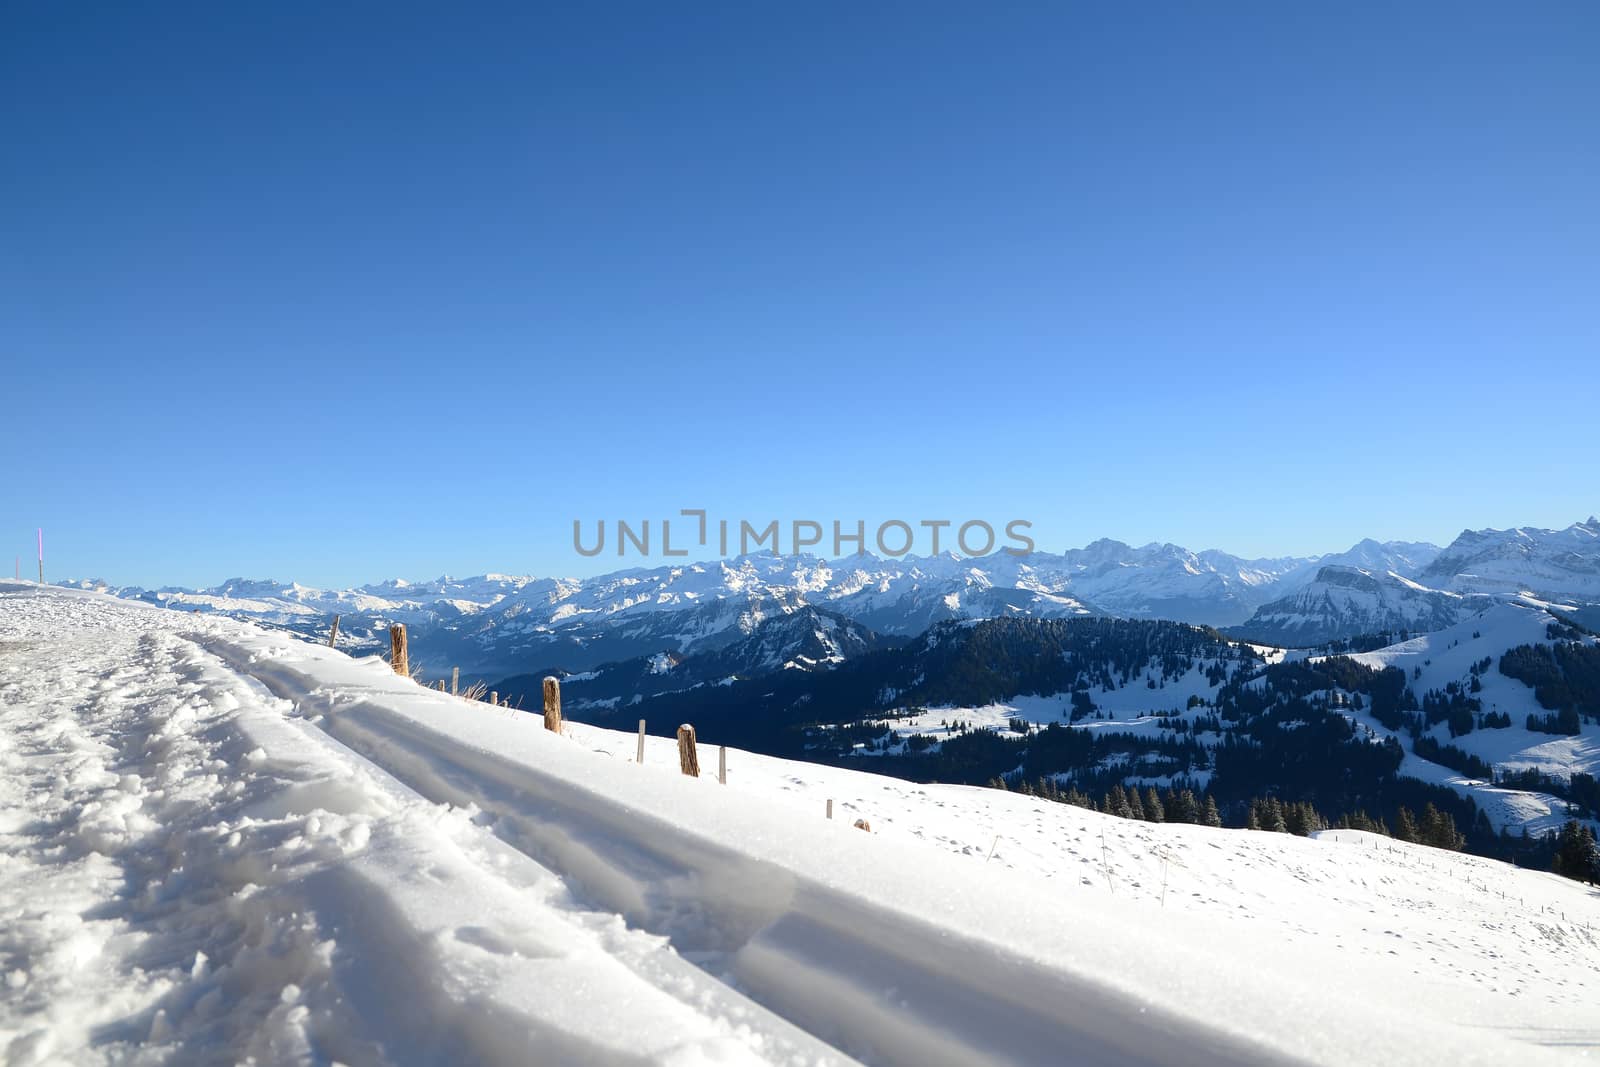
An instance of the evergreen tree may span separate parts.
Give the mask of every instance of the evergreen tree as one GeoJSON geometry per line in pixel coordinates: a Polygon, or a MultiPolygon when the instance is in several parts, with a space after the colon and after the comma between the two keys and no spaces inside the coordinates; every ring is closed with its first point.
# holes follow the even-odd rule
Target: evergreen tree
{"type": "Polygon", "coordinates": [[[1363,809],[1341,816],[1338,824],[1340,828],[1359,830],[1389,836],[1389,831],[1386,825],[1380,820],[1373,820],[1363,809]]]}
{"type": "Polygon", "coordinates": [[[1246,819],[1246,828],[1250,830],[1263,830],[1262,820],[1261,803],[1259,799],[1253,798],[1250,802],[1246,819]]]}
{"type": "Polygon", "coordinates": [[[1600,846],[1593,831],[1587,826],[1574,820],[1569,820],[1559,832],[1552,868],[1556,873],[1573,879],[1600,885],[1600,846]]]}
{"type": "Polygon", "coordinates": [[[1149,787],[1146,791],[1143,805],[1145,819],[1154,822],[1165,822],[1164,805],[1153,787],[1149,787]]]}
{"type": "Polygon", "coordinates": [[[1120,783],[1112,786],[1111,790],[1107,793],[1106,808],[1107,812],[1121,818],[1128,818],[1132,817],[1127,795],[1120,783]]]}
{"type": "Polygon", "coordinates": [[[1199,821],[1200,811],[1198,802],[1193,792],[1186,789],[1180,792],[1169,789],[1165,803],[1165,819],[1169,822],[1195,823],[1199,821]]]}
{"type": "Polygon", "coordinates": [[[1221,827],[1222,823],[1221,816],[1214,799],[1211,795],[1206,794],[1202,821],[1204,825],[1214,827],[1221,827]]]}
{"type": "Polygon", "coordinates": [[[1407,808],[1403,806],[1398,809],[1396,816],[1396,822],[1393,836],[1398,840],[1415,843],[1420,841],[1415,815],[1407,808]]]}
{"type": "Polygon", "coordinates": [[[1439,810],[1430,802],[1425,807],[1420,828],[1420,839],[1423,843],[1438,848],[1454,851],[1460,850],[1465,842],[1465,837],[1458,832],[1452,816],[1439,810]]]}
{"type": "Polygon", "coordinates": [[[1299,836],[1308,836],[1312,833],[1328,828],[1326,821],[1309,802],[1298,802],[1288,805],[1285,811],[1285,819],[1289,833],[1299,836]]]}
{"type": "Polygon", "coordinates": [[[1144,821],[1146,817],[1141,798],[1137,787],[1130,787],[1126,792],[1127,804],[1129,811],[1128,818],[1144,821]]]}
{"type": "Polygon", "coordinates": [[[1264,829],[1270,832],[1287,833],[1288,829],[1283,804],[1275,797],[1267,797],[1264,803],[1262,824],[1264,829]]]}

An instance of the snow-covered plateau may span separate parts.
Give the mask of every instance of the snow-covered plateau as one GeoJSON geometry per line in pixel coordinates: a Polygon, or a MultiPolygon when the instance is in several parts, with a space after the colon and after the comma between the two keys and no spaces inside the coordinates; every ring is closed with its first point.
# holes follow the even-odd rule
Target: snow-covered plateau
{"type": "MultiPolygon", "coordinates": [[[[701,778],[681,775],[673,741],[649,737],[639,764],[635,736],[569,722],[556,734],[537,717],[421,688],[375,657],[360,658],[222,616],[170,610],[87,591],[0,582],[0,1049],[6,1063],[629,1064],[1541,1064],[1594,1060],[1600,1047],[1600,892],[1553,875],[1348,830],[1303,837],[1132,821],[1000,790],[932,785],[728,750],[726,785],[717,780],[717,737],[701,737],[701,778]]],[[[1424,670],[1449,670],[1442,648],[1383,652],[1422,655],[1424,670]]]]}

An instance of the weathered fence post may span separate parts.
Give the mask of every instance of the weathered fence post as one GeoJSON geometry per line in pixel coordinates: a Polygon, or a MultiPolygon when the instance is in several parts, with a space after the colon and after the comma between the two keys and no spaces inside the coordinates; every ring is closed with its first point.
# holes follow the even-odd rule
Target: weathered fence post
{"type": "Polygon", "coordinates": [[[726,746],[719,746],[719,758],[718,775],[719,783],[725,786],[727,781],[726,746]]]}
{"type": "Polygon", "coordinates": [[[341,616],[336,613],[332,625],[328,645],[331,648],[335,646],[336,639],[338,635],[339,624],[341,616]]]}
{"type": "Polygon", "coordinates": [[[831,798],[826,801],[826,817],[831,820],[833,817],[833,801],[831,798]]]}
{"type": "Polygon", "coordinates": [[[439,679],[436,683],[436,690],[442,693],[445,691],[445,683],[443,679],[439,679]]]}
{"type": "Polygon", "coordinates": [[[559,680],[555,676],[548,676],[543,679],[544,720],[546,729],[557,733],[561,733],[562,723],[559,680]]]}
{"type": "Polygon", "coordinates": [[[699,777],[697,745],[694,727],[689,724],[683,724],[678,728],[677,735],[681,770],[684,775],[699,777]]]}
{"type": "Polygon", "coordinates": [[[453,667],[451,679],[451,695],[459,695],[459,667],[453,667]]]}
{"type": "Polygon", "coordinates": [[[407,649],[406,629],[404,623],[395,623],[390,626],[391,650],[391,663],[395,673],[404,676],[409,676],[409,667],[407,649]]]}
{"type": "Polygon", "coordinates": [[[489,696],[489,703],[493,706],[498,706],[498,691],[490,691],[489,696]]]}
{"type": "Polygon", "coordinates": [[[644,759],[646,728],[646,719],[639,720],[636,763],[642,764],[644,759]]]}

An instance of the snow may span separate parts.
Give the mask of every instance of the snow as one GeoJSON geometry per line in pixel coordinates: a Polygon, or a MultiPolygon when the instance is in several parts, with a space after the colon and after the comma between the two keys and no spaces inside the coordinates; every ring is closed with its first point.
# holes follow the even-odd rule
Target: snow
{"type": "MultiPolygon", "coordinates": [[[[729,751],[729,784],[678,774],[674,740],[650,737],[643,766],[633,763],[635,736],[571,723],[557,736],[540,719],[422,689],[383,665],[220,617],[165,611],[86,592],[0,583],[0,1040],[7,1063],[319,1062],[786,1063],[1256,1063],[1570,1063],[1600,1044],[1600,902],[1593,891],[1554,876],[1357,834],[1318,839],[1130,822],[1000,791],[931,785],[729,751]]],[[[702,738],[701,766],[715,767],[714,738],[702,738]]]]}
{"type": "MultiPolygon", "coordinates": [[[[971,730],[988,729],[1007,739],[1020,736],[1010,725],[1016,719],[1040,729],[1051,724],[1076,729],[1131,733],[1160,729],[1164,725],[1211,712],[1210,706],[1222,684],[1209,683],[1200,664],[1178,677],[1164,680],[1157,665],[1150,663],[1131,677],[1126,684],[1112,690],[1096,684],[1087,691],[1097,710],[1107,715],[1104,720],[1088,718],[1072,724],[1072,691],[1043,695],[1022,695],[980,706],[939,705],[916,709],[897,709],[878,722],[902,737],[919,733],[938,740],[954,735],[952,724],[960,723],[971,730]],[[1192,708],[1187,704],[1191,696],[1199,696],[1206,704],[1192,708]]],[[[868,758],[879,753],[862,750],[860,754],[868,758]]]]}
{"type": "MultiPolygon", "coordinates": [[[[527,612],[541,625],[565,628],[644,621],[650,617],[687,612],[716,601],[747,605],[755,622],[809,603],[869,622],[879,631],[915,635],[941,617],[990,615],[1009,610],[982,593],[1021,590],[1029,615],[1070,617],[1105,610],[1141,617],[1193,616],[1193,621],[1240,622],[1271,596],[1310,582],[1318,558],[1331,562],[1349,557],[1384,565],[1407,565],[1407,557],[1369,541],[1340,556],[1247,561],[1213,550],[1197,554],[1169,543],[1135,547],[1104,539],[1082,549],[1017,557],[1002,552],[966,559],[950,551],[927,557],[881,558],[866,552],[830,562],[810,555],[784,557],[760,553],[704,563],[633,568],[580,580],[488,574],[469,579],[391,580],[351,589],[325,590],[271,580],[232,579],[210,590],[111,588],[117,595],[188,609],[193,607],[280,622],[359,612],[416,623],[466,615],[502,624],[527,612]]],[[[684,631],[682,650],[739,622],[739,611],[701,620],[702,629],[684,631]]],[[[67,584],[105,590],[106,583],[90,580],[67,584]]]]}
{"type": "MultiPolygon", "coordinates": [[[[1443,723],[1434,727],[1434,736],[1509,772],[1530,769],[1565,779],[1575,772],[1600,774],[1600,729],[1586,722],[1577,736],[1558,736],[1525,729],[1527,715],[1546,716],[1550,711],[1539,705],[1530,686],[1500,673],[1497,666],[1504,651],[1522,644],[1546,643],[1551,616],[1540,603],[1512,601],[1482,611],[1449,628],[1351,658],[1373,668],[1395,667],[1404,671],[1412,691],[1420,699],[1428,690],[1443,690],[1450,682],[1468,683],[1473,663],[1489,657],[1492,667],[1480,675],[1481,691],[1472,694],[1487,712],[1506,712],[1513,722],[1509,728],[1476,730],[1452,739],[1443,723]]],[[[1543,794],[1522,794],[1516,798],[1409,754],[1401,773],[1453,786],[1489,807],[1492,822],[1515,828],[1526,823],[1531,832],[1543,832],[1564,821],[1565,803],[1543,794]],[[1532,820],[1517,820],[1518,814],[1536,813],[1532,820]]],[[[1390,733],[1368,715],[1360,718],[1380,736],[1390,733]]]]}

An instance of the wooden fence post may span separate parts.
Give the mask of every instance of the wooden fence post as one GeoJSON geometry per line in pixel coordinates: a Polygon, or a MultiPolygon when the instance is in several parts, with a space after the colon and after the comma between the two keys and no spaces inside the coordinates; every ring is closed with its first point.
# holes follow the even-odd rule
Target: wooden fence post
{"type": "Polygon", "coordinates": [[[720,784],[726,785],[727,779],[726,746],[719,746],[719,761],[718,776],[720,784]]]}
{"type": "Polygon", "coordinates": [[[644,759],[646,728],[646,719],[639,720],[636,763],[642,764],[644,759]]]}
{"type": "Polygon", "coordinates": [[[439,679],[436,684],[436,690],[442,693],[445,691],[445,683],[443,679],[439,679]]]}
{"type": "Polygon", "coordinates": [[[681,770],[684,775],[699,777],[697,745],[694,727],[689,724],[682,724],[678,729],[677,733],[681,770]]]}
{"type": "Polygon", "coordinates": [[[328,645],[330,648],[334,648],[339,629],[340,615],[336,613],[332,625],[328,645]]]}
{"type": "Polygon", "coordinates": [[[404,676],[409,676],[406,629],[404,623],[395,623],[390,626],[391,650],[391,663],[395,673],[404,676]]]}
{"type": "Polygon", "coordinates": [[[489,696],[489,703],[493,706],[498,706],[498,691],[490,691],[489,696]]]}
{"type": "Polygon", "coordinates": [[[459,691],[459,667],[452,667],[451,688],[450,690],[452,695],[458,695],[459,691]]]}
{"type": "Polygon", "coordinates": [[[543,679],[544,720],[546,729],[557,733],[561,732],[562,723],[559,680],[553,676],[548,676],[543,679]]]}
{"type": "Polygon", "coordinates": [[[833,801],[831,798],[826,801],[826,818],[831,820],[833,817],[833,801]]]}

